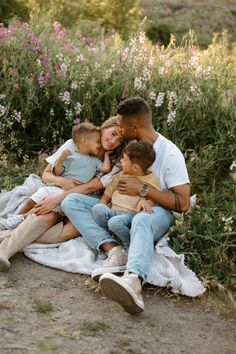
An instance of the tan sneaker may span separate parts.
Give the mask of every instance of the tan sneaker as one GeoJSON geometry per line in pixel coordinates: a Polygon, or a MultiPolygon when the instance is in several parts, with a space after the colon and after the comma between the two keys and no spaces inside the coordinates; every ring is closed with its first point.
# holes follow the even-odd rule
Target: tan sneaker
{"type": "Polygon", "coordinates": [[[92,272],[92,276],[93,280],[98,281],[100,276],[105,273],[118,273],[116,274],[122,273],[126,270],[127,256],[124,252],[123,254],[122,246],[115,246],[107,252],[107,259],[104,260],[102,267],[98,268],[92,272]]]}
{"type": "Polygon", "coordinates": [[[129,273],[125,273],[121,278],[113,274],[105,273],[100,278],[99,283],[102,291],[106,297],[120,304],[128,313],[135,314],[143,312],[144,308],[144,302],[141,293],[141,281],[137,274],[129,273]]]}

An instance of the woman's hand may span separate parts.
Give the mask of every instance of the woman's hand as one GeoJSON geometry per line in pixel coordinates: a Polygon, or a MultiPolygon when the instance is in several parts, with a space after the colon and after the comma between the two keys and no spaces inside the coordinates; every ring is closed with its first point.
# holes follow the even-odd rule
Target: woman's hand
{"type": "Polygon", "coordinates": [[[45,198],[40,202],[35,205],[33,211],[36,215],[40,215],[49,213],[50,212],[58,206],[64,198],[64,194],[59,194],[61,195],[49,196],[45,198]]]}
{"type": "Polygon", "coordinates": [[[143,183],[137,178],[135,177],[126,177],[128,178],[123,178],[119,181],[118,186],[118,190],[121,194],[125,194],[129,195],[134,196],[139,194],[139,191],[143,183]]]}
{"type": "Polygon", "coordinates": [[[61,177],[60,182],[60,187],[64,190],[68,190],[82,184],[84,183],[79,182],[79,181],[63,177],[61,177]]]}

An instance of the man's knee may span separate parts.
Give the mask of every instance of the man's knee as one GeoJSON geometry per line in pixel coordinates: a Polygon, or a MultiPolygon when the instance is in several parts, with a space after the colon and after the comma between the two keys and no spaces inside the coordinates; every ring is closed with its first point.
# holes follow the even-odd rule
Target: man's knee
{"type": "Polygon", "coordinates": [[[142,226],[143,225],[150,223],[150,216],[149,214],[144,212],[141,212],[137,214],[133,217],[132,222],[132,227],[136,227],[140,225],[142,226]]]}
{"type": "Polygon", "coordinates": [[[70,208],[71,206],[75,201],[75,196],[76,198],[77,199],[79,195],[75,193],[67,195],[61,203],[60,205],[62,210],[64,211],[62,212],[64,212],[70,208]]]}

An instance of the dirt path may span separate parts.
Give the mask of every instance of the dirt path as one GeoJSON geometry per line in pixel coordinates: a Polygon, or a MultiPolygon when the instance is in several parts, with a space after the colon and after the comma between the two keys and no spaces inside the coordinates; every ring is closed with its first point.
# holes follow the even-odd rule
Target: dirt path
{"type": "Polygon", "coordinates": [[[132,316],[123,311],[120,306],[105,299],[99,291],[94,291],[92,282],[85,276],[67,273],[44,267],[28,259],[21,254],[14,257],[12,266],[9,272],[0,274],[0,353],[41,354],[55,353],[60,354],[88,354],[92,353],[101,354],[117,354],[121,353],[138,354],[142,353],[195,354],[229,354],[236,353],[236,324],[234,320],[224,318],[211,311],[202,309],[195,305],[193,300],[182,301],[175,298],[165,298],[160,294],[145,290],[145,312],[139,316],[132,316]]]}

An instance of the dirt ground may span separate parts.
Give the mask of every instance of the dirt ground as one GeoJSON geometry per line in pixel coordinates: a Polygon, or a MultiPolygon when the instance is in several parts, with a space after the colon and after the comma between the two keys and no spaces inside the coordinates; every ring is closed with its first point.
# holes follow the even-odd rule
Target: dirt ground
{"type": "Polygon", "coordinates": [[[33,262],[21,254],[17,254],[12,260],[12,266],[8,273],[0,273],[0,353],[41,354],[55,353],[60,354],[88,354],[92,353],[101,354],[116,354],[123,353],[138,354],[142,353],[195,354],[229,354],[236,353],[236,323],[233,317],[233,313],[225,311],[223,301],[219,306],[206,294],[200,300],[189,299],[179,296],[170,295],[167,290],[146,287],[144,290],[145,310],[144,314],[133,316],[128,314],[117,304],[105,299],[94,282],[88,277],[82,275],[67,273],[42,266],[33,262]]]}

